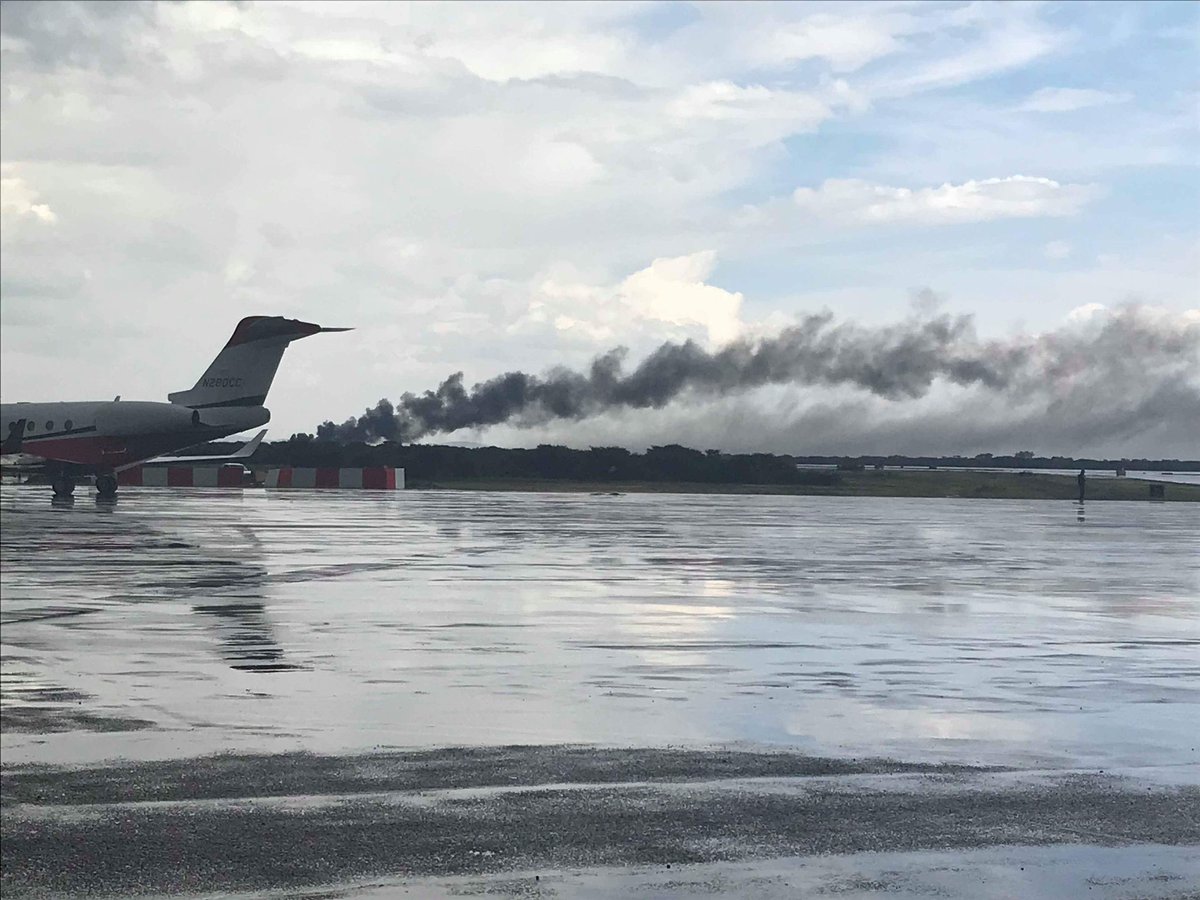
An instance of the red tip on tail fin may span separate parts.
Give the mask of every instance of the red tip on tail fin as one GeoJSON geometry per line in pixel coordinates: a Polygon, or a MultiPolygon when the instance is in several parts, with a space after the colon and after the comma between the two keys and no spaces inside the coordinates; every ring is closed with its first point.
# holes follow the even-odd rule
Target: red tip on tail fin
{"type": "Polygon", "coordinates": [[[260,340],[284,338],[289,341],[303,338],[321,332],[321,326],[311,323],[275,316],[250,316],[242,319],[236,327],[226,346],[232,347],[260,340]]]}
{"type": "Polygon", "coordinates": [[[283,338],[289,341],[296,340],[319,333],[340,332],[352,330],[346,327],[325,327],[303,321],[276,316],[247,316],[239,322],[226,346],[236,346],[259,340],[276,339],[283,338]]]}
{"type": "Polygon", "coordinates": [[[264,406],[267,394],[284,351],[290,342],[326,331],[349,330],[338,328],[323,328],[317,324],[276,316],[249,316],[240,321],[229,340],[197,383],[190,390],[173,392],[167,396],[172,403],[197,408],[242,406],[253,407],[264,406]]]}

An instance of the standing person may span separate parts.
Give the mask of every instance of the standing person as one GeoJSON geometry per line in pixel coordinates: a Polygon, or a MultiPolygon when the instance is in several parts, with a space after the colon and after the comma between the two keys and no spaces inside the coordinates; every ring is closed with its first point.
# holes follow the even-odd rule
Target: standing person
{"type": "Polygon", "coordinates": [[[1082,467],[1077,477],[1078,491],[1078,499],[1081,504],[1085,500],[1085,490],[1086,482],[1085,471],[1082,467]]]}

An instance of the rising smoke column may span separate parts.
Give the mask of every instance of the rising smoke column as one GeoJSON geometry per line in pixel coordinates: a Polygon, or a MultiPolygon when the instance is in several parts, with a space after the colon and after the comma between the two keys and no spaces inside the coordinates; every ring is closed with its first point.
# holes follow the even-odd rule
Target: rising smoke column
{"type": "Polygon", "coordinates": [[[1133,379],[1162,381],[1192,405],[1200,393],[1200,316],[1190,313],[1177,316],[1128,305],[1109,314],[1041,335],[1006,341],[979,341],[970,316],[940,316],[908,320],[893,326],[872,328],[849,323],[834,324],[831,314],[812,315],[771,337],[737,340],[711,352],[692,341],[664,343],[627,373],[625,348],[616,348],[596,358],[586,372],[555,367],[541,376],[509,371],[466,390],[460,371],[423,394],[404,393],[396,405],[386,400],[339,425],[328,420],[317,429],[317,439],[341,442],[384,440],[412,441],[429,434],[508,423],[529,426],[557,419],[578,420],[620,408],[660,408],[685,396],[720,397],[767,385],[848,385],[895,402],[923,397],[937,380],[1007,395],[1027,406],[1031,398],[1047,405],[1101,402],[1133,379]]]}

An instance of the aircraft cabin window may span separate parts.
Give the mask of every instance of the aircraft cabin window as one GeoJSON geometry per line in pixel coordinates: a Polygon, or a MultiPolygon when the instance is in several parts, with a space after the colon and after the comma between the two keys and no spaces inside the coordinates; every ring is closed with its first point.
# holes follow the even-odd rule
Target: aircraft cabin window
{"type": "Polygon", "coordinates": [[[68,419],[64,422],[64,429],[68,431],[72,429],[73,425],[72,420],[68,419]]]}
{"type": "Polygon", "coordinates": [[[35,430],[35,424],[32,420],[27,423],[26,430],[31,431],[35,430]]]}
{"type": "Polygon", "coordinates": [[[53,426],[54,424],[52,420],[46,422],[46,431],[51,431],[53,430],[53,426]]]}

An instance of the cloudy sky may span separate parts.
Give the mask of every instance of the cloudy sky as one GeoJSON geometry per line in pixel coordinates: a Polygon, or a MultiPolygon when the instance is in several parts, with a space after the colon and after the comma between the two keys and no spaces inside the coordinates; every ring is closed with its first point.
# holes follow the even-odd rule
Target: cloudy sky
{"type": "Polygon", "coordinates": [[[576,366],[619,344],[634,362],[665,340],[694,339],[707,348],[776,331],[812,312],[874,328],[925,314],[972,314],[980,339],[1013,340],[1101,325],[1122,304],[1140,303],[1159,328],[1183,335],[1184,350],[1140,396],[1135,366],[1111,371],[1104,390],[1139,415],[1116,424],[1095,408],[1068,429],[1050,404],[1023,410],[967,388],[939,386],[917,401],[878,398],[846,387],[779,386],[533,428],[503,427],[453,437],[502,443],[662,443],[786,451],[1093,452],[1195,456],[1200,434],[1195,344],[1200,324],[1200,200],[1198,98],[1200,6],[1188,3],[485,4],[317,3],[50,4],[2,3],[2,386],[4,399],[158,398],[192,384],[244,314],[281,314],[359,330],[307,340],[288,351],[270,399],[276,438],[359,412],[379,399],[429,388],[460,369],[468,385],[507,370],[576,366]]]}

